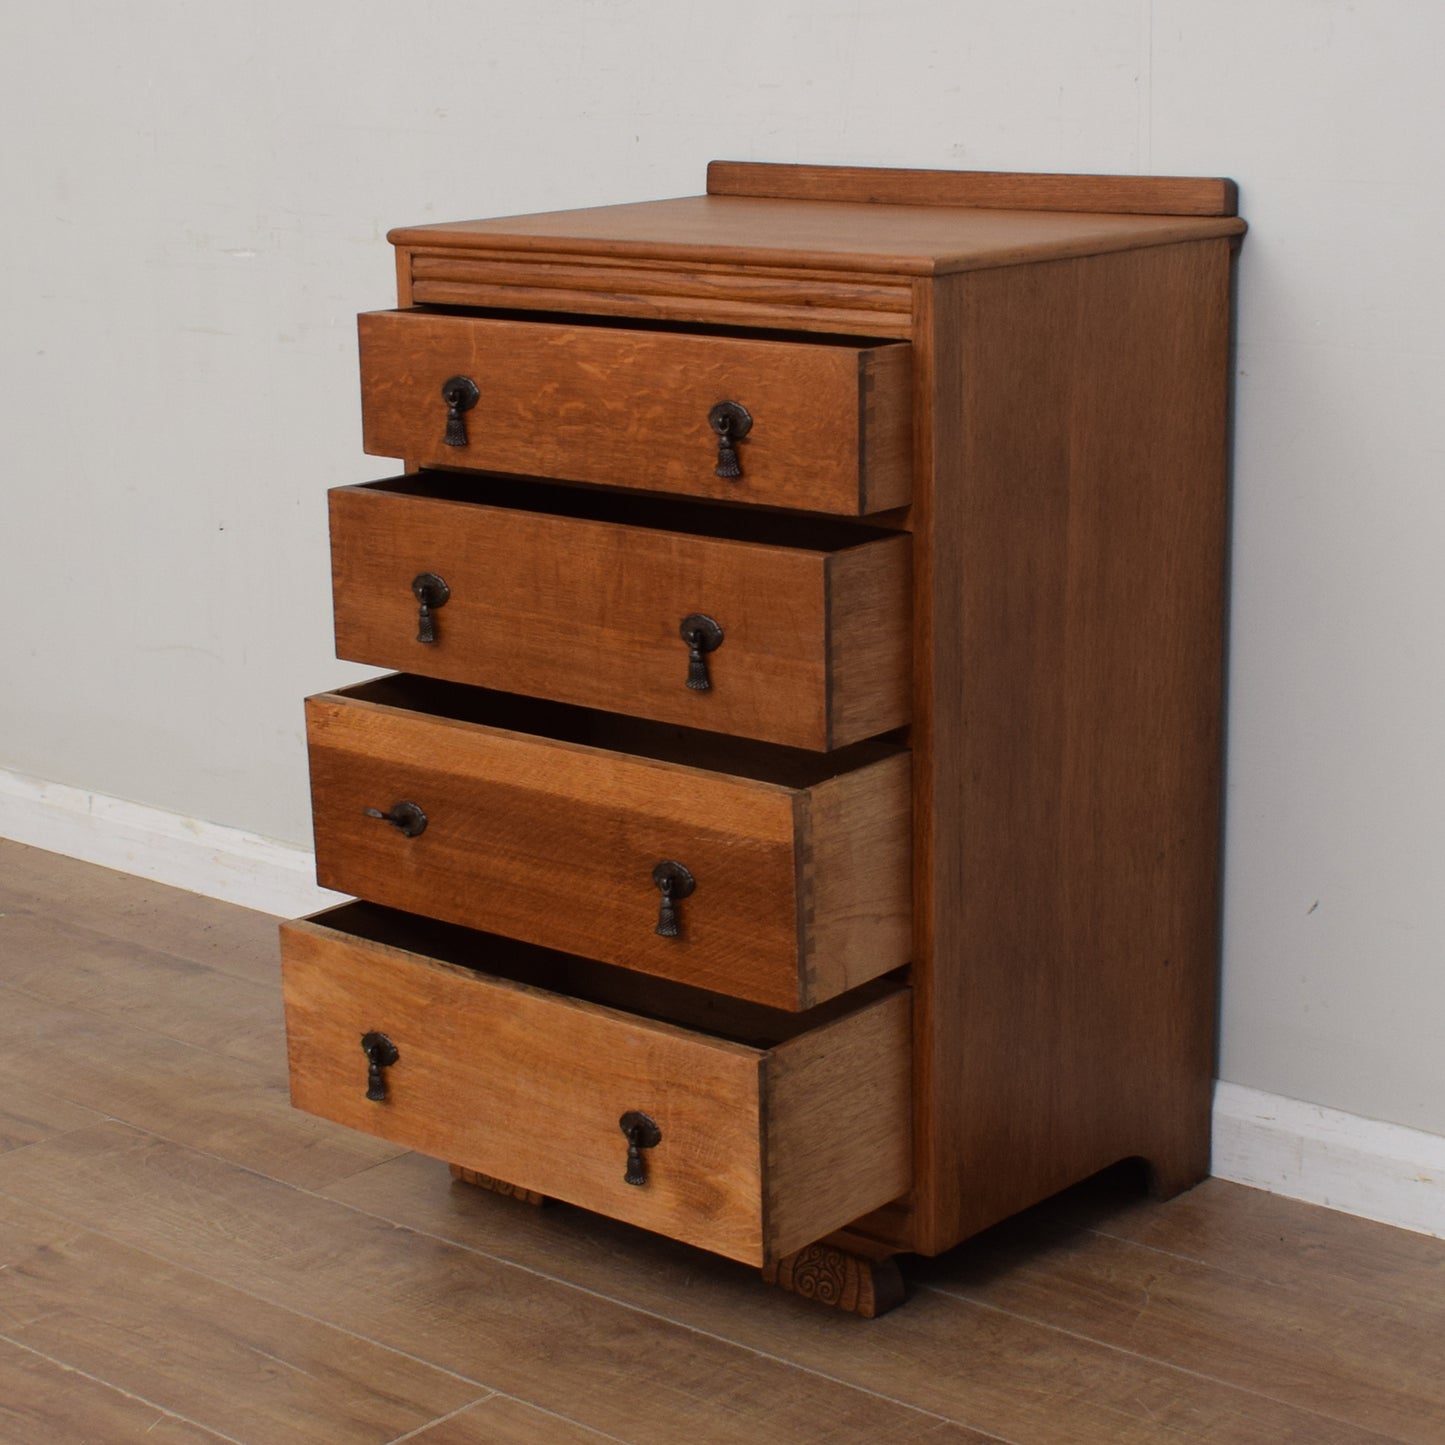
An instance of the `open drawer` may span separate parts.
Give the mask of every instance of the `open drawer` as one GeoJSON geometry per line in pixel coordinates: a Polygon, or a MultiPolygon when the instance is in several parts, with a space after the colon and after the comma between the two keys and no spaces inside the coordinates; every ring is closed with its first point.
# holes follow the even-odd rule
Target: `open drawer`
{"type": "Polygon", "coordinates": [[[318,877],[323,886],[377,902],[784,1009],[804,1010],[911,961],[910,756],[897,746],[874,741],[829,754],[815,754],[415,677],[392,676],[308,699],[307,722],[318,877]]]}
{"type": "Polygon", "coordinates": [[[564,321],[404,310],[366,314],[359,318],[364,446],[368,453],[408,459],[414,465],[509,472],[847,515],[867,514],[905,505],[911,490],[911,365],[907,343],[779,333],[699,331],[573,317],[564,321]],[[721,461],[718,405],[731,408],[733,466],[721,461]]]}
{"type": "Polygon", "coordinates": [[[791,1015],[356,902],[281,927],[292,1103],[304,1110],[488,1175],[759,1266],[791,1253],[908,1191],[911,1176],[909,991],[882,980],[808,1014],[791,1015]]]}
{"type": "Polygon", "coordinates": [[[337,654],[347,660],[821,751],[879,734],[910,721],[910,537],[821,517],[807,519],[499,478],[432,472],[335,489],[329,494],[337,654]]]}

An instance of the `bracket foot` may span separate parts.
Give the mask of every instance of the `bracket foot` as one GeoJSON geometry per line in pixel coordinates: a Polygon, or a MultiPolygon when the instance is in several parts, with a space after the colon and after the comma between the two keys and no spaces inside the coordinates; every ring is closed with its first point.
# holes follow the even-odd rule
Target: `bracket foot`
{"type": "Polygon", "coordinates": [[[540,1206],[548,1202],[548,1196],[470,1169],[452,1162],[449,1167],[453,1178],[468,1185],[486,1189],[501,1195],[511,1197],[533,1206],[540,1206]]]}
{"type": "Polygon", "coordinates": [[[762,1267],[763,1280],[785,1290],[825,1305],[868,1318],[876,1318],[903,1303],[907,1293],[893,1251],[856,1236],[835,1235],[762,1267]]]}

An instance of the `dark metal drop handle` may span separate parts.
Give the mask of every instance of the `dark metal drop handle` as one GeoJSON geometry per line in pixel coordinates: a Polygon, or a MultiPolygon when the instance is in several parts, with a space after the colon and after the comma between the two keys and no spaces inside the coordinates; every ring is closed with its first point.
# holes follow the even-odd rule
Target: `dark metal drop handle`
{"type": "Polygon", "coordinates": [[[411,587],[419,605],[418,631],[416,639],[419,643],[434,644],[436,639],[435,611],[445,605],[450,596],[449,585],[435,573],[425,572],[414,577],[411,587]]]}
{"type": "Polygon", "coordinates": [[[651,878],[661,894],[658,921],[654,931],[659,936],[672,939],[681,935],[677,904],[695,891],[696,881],[687,868],[674,860],[665,860],[655,865],[651,878]]]}
{"type": "Polygon", "coordinates": [[[711,685],[703,642],[703,633],[694,629],[685,635],[689,650],[688,671],[686,685],[689,690],[702,691],[711,690],[711,685]]]}
{"type": "Polygon", "coordinates": [[[641,1150],[655,1148],[661,1141],[661,1131],[655,1120],[641,1111],[629,1110],[620,1117],[619,1126],[628,1143],[624,1182],[629,1185],[642,1187],[647,1183],[645,1162],[641,1150]]]}
{"type": "Polygon", "coordinates": [[[374,1102],[386,1102],[388,1097],[384,1070],[395,1064],[399,1058],[398,1050],[392,1041],[383,1033],[372,1031],[362,1036],[361,1046],[368,1060],[367,1099],[374,1102]]]}
{"type": "Polygon", "coordinates": [[[661,893],[661,900],[658,922],[654,931],[660,936],[675,937],[679,935],[679,930],[674,899],[675,884],[671,878],[664,878],[657,883],[661,893]]]}
{"type": "Polygon", "coordinates": [[[426,829],[428,822],[427,816],[418,804],[410,801],[397,802],[390,810],[384,811],[370,807],[363,810],[364,816],[385,820],[390,823],[408,838],[418,837],[426,829]]]}
{"type": "Polygon", "coordinates": [[[732,480],[740,478],[742,473],[736,445],[752,428],[752,417],[745,407],[734,401],[722,401],[712,407],[708,416],[709,425],[718,436],[718,457],[714,474],[721,478],[732,480]]]}
{"type": "Polygon", "coordinates": [[[688,668],[685,685],[691,691],[708,691],[712,688],[706,655],[721,646],[724,639],[723,628],[712,618],[703,614],[691,614],[683,619],[679,627],[679,634],[689,649],[688,668]]]}
{"type": "Polygon", "coordinates": [[[451,447],[466,447],[470,443],[463,414],[476,406],[480,398],[480,391],[477,385],[471,378],[456,374],[442,384],[441,395],[447,406],[446,428],[443,440],[444,445],[451,447]]]}

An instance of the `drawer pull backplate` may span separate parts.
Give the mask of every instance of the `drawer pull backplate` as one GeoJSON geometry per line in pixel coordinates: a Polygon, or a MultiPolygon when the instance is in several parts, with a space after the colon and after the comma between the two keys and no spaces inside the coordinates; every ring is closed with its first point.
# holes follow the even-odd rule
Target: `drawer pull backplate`
{"type": "Polygon", "coordinates": [[[742,472],[735,443],[748,434],[752,425],[752,417],[745,407],[733,401],[722,401],[712,407],[708,415],[709,424],[718,437],[718,458],[714,473],[719,478],[736,479],[741,477],[742,472]]]}
{"type": "Polygon", "coordinates": [[[689,649],[689,662],[685,687],[694,691],[707,691],[712,688],[705,654],[716,650],[724,640],[723,628],[712,618],[702,614],[689,614],[680,624],[679,633],[689,649]]]}
{"type": "Polygon", "coordinates": [[[479,388],[471,378],[455,374],[444,382],[441,389],[441,396],[447,406],[446,428],[444,438],[444,444],[451,447],[467,447],[469,441],[463,413],[475,407],[480,398],[479,388]]]}

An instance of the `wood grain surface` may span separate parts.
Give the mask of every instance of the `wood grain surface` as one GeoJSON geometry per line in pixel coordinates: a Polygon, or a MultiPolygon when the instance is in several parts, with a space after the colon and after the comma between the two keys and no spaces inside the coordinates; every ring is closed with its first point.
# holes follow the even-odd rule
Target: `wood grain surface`
{"type": "Polygon", "coordinates": [[[66,1445],[79,1440],[105,1441],[105,1445],[216,1445],[235,1438],[216,1434],[114,1386],[81,1374],[75,1369],[6,1339],[0,1339],[0,1425],[13,1440],[40,1445],[66,1445]]]}
{"type": "MultiPolygon", "coordinates": [[[[222,1157],[240,1121],[212,1118],[213,1094],[179,1086],[164,1117],[125,1078],[149,1066],[135,1028],[87,1035],[95,1070],[83,1075],[40,1034],[14,1033],[5,1097],[44,1134],[4,1154],[0,1181],[0,1311],[15,1297],[0,1339],[0,1438],[52,1442],[276,1442],[270,1421],[289,1418],[319,1443],[370,1439],[356,1409],[375,1380],[381,1429],[411,1404],[437,1412],[414,1438],[450,1445],[605,1438],[631,1445],[902,1442],[943,1445],[999,1439],[1053,1444],[1378,1445],[1383,1439],[1437,1445],[1445,1243],[1214,1180],[1163,1204],[1148,1200],[1131,1172],[1081,1186],[931,1262],[904,1257],[910,1303],[874,1323],[841,1317],[761,1283],[757,1270],[564,1205],[543,1212],[453,1182],[445,1166],[414,1154],[384,1156],[306,1189],[276,1179],[260,1139],[274,1138],[279,1161],[293,1156],[284,1116],[258,1112],[240,1163],[222,1157]],[[427,1390],[425,1366],[477,1398],[454,1412],[427,1390]],[[97,1076],[109,1080],[102,1122],[74,1094],[90,1096],[97,1076]],[[122,1299],[136,1300],[135,1327],[121,1332],[122,1299]],[[339,1355],[318,1348],[330,1331],[347,1342],[339,1355]],[[156,1130],[209,1141],[189,1149],[156,1130]],[[164,1383],[165,1403],[142,1397],[164,1383]]],[[[56,924],[51,941],[32,931],[25,947],[63,973],[77,929],[115,923],[111,939],[163,938],[166,953],[277,985],[275,919],[0,841],[2,909],[56,924]]],[[[117,959],[138,1003],[165,1001],[165,977],[107,950],[89,952],[92,990],[68,1017],[104,1019],[99,972],[117,959]]],[[[280,1062],[256,1065],[263,1090],[285,1086],[280,1062]]],[[[313,1139],[359,1137],[317,1122],[313,1139]]],[[[0,968],[0,1012],[12,1003],[0,968]]]]}
{"type": "Polygon", "coordinates": [[[350,660],[815,750],[837,748],[907,722],[908,611],[901,603],[907,575],[909,538],[866,533],[849,546],[785,545],[656,529],[584,516],[558,515],[447,497],[445,479],[339,488],[331,493],[333,591],[338,655],[350,660]],[[725,639],[707,658],[711,689],[687,688],[689,653],[679,625],[693,613],[712,617],[725,639]],[[452,595],[435,613],[435,643],[420,643],[413,579],[425,572],[443,577],[452,595]],[[855,567],[871,578],[890,611],[864,609],[857,620],[837,626],[855,567]],[[834,579],[840,566],[845,579],[835,598],[834,579]]]}
{"type": "Polygon", "coordinates": [[[502,1196],[515,1199],[520,1202],[531,1206],[540,1207],[548,1203],[547,1197],[534,1190],[529,1190],[492,1176],[486,1175],[457,1164],[453,1163],[448,1166],[452,1177],[470,1186],[485,1189],[502,1196]]]}
{"type": "Polygon", "coordinates": [[[900,342],[863,346],[819,338],[789,341],[453,315],[397,311],[365,314],[359,320],[364,450],[425,466],[473,468],[851,515],[897,507],[907,501],[910,476],[907,346],[900,342]],[[746,407],[753,423],[738,449],[742,475],[735,479],[717,477],[718,439],[707,420],[711,407],[727,399],[746,407]],[[475,410],[465,414],[467,445],[446,446],[447,414],[441,387],[454,374],[470,378],[482,392],[475,410]]]}
{"type": "Polygon", "coordinates": [[[807,793],[805,814],[811,846],[800,877],[804,891],[804,954],[828,962],[826,974],[812,982],[808,992],[822,1002],[823,989],[842,993],[878,975],[878,965],[884,958],[912,959],[911,760],[902,755],[821,781],[807,793]]]}
{"type": "Polygon", "coordinates": [[[397,250],[407,273],[399,304],[444,305],[550,311],[874,337],[908,338],[911,324],[910,289],[905,279],[777,267],[739,267],[704,263],[624,262],[603,258],[496,252],[463,254],[420,247],[397,250]]]}
{"type": "Polygon", "coordinates": [[[544,1411],[503,1395],[493,1395],[483,1402],[440,1421],[412,1438],[416,1445],[602,1445],[617,1438],[577,1424],[551,1411],[544,1411]]]}
{"type": "Polygon", "coordinates": [[[346,1433],[355,1439],[384,1442],[478,1398],[478,1388],[443,1371],[162,1261],[30,1205],[10,1200],[0,1217],[0,1255],[6,1268],[0,1296],[0,1336],[16,1336],[45,1358],[63,1358],[88,1375],[118,1383],[129,1393],[223,1433],[290,1445],[346,1433]],[[185,1351],[145,1348],[146,1340],[185,1338],[185,1351]],[[276,1355],[277,1340],[286,1339],[284,1360],[276,1355]]]}
{"type": "Polygon", "coordinates": [[[1148,1157],[1166,1194],[1207,1173],[1217,954],[1217,878],[1229,250],[1219,241],[935,281],[921,316],[914,365],[928,383],[935,445],[914,520],[918,679],[913,733],[917,958],[915,965],[918,1188],[910,1221],[876,1220],[879,1231],[936,1250],[1109,1163],[1131,1154],[1148,1157]]]}
{"type": "MultiPolygon", "coordinates": [[[[1216,951],[1219,717],[1230,253],[1241,231],[1231,183],[1208,179],[994,175],[715,164],[706,198],[419,229],[394,239],[425,250],[439,277],[516,265],[518,278],[607,290],[607,273],[665,290],[657,272],[747,261],[780,282],[835,271],[837,281],[916,278],[911,333],[912,415],[891,404],[882,425],[914,440],[912,508],[882,520],[913,532],[911,609],[897,573],[875,574],[863,548],[833,558],[829,641],[849,655],[911,611],[915,1056],[915,1190],[863,1225],[880,1241],[934,1252],[1120,1156],[1147,1157],[1161,1195],[1188,1186],[1207,1169],[1207,1119],[1216,951]]],[[[889,726],[867,701],[845,704],[861,734],[889,726]]],[[[830,706],[848,697],[849,663],[840,659],[827,682],[830,706]]],[[[906,658],[892,686],[910,684],[906,658]]]]}
{"type": "Polygon", "coordinates": [[[318,876],[323,886],[408,911],[578,954],[784,1009],[805,1009],[909,961],[908,759],[896,753],[801,788],[726,772],[713,766],[706,735],[695,739],[693,766],[626,750],[626,729],[618,723],[618,748],[585,747],[565,739],[372,702],[366,688],[322,695],[307,701],[307,721],[318,876]],[[657,932],[661,895],[652,878],[656,863],[679,861],[695,878],[695,892],[676,905],[680,933],[663,938],[657,932]],[[422,807],[428,826],[414,838],[365,810],[385,812],[403,800],[422,807]]]}
{"type": "Polygon", "coordinates": [[[1237,187],[1229,179],[1151,176],[982,172],[721,161],[712,161],[707,168],[707,194],[784,199],[844,201],[910,206],[926,205],[1068,212],[1098,212],[1193,216],[1234,216],[1237,211],[1237,187]]]}
{"type": "Polygon", "coordinates": [[[404,952],[346,931],[345,908],[282,928],[282,941],[292,1101],[297,1107],[547,1196],[563,1199],[754,1264],[791,1252],[907,1188],[907,994],[895,992],[765,1051],[404,952]],[[662,1142],[645,1154],[646,1185],[630,1186],[623,1179],[627,1149],[618,1122],[628,1110],[641,1110],[658,1123],[662,1142]],[[386,1073],[386,1101],[368,1098],[366,1058],[357,1043],[372,1030],[384,1031],[400,1055],[386,1073]]]}
{"type": "Polygon", "coordinates": [[[7,1084],[0,1106],[0,1153],[21,1148],[101,1120],[105,1116],[96,1111],[84,1108],[57,1097],[47,1089],[13,1079],[7,1084]]]}
{"type": "Polygon", "coordinates": [[[280,1022],[272,982],[236,977],[138,941],[112,938],[94,929],[60,925],[36,915],[0,913],[0,952],[7,986],[39,1002],[107,1015],[117,1021],[250,1063],[273,1062],[275,1025],[280,1022]],[[48,957],[59,936],[67,951],[68,966],[58,971],[48,957]]]}
{"type": "MultiPolygon", "coordinates": [[[[58,1003],[6,986],[0,1018],[0,1082],[28,1085],[38,1070],[54,1081],[53,1090],[66,1102],[106,1116],[124,1116],[155,1132],[306,1187],[318,1187],[390,1156],[398,1150],[367,1136],[332,1130],[288,1107],[280,1054],[258,1063],[173,1038],[164,1032],[164,994],[152,994],[157,1029],[116,1018],[104,1007],[58,1003]]],[[[267,1026],[267,1054],[274,1053],[276,1023],[267,1026]]],[[[274,990],[275,940],[268,944],[274,990]]]]}
{"type": "Polygon", "coordinates": [[[765,1234],[769,1241],[768,1262],[789,1254],[877,1206],[906,1192],[911,1182],[909,997],[901,990],[870,1006],[780,1043],[767,1057],[764,1198],[765,1234]],[[836,1221],[825,1230],[817,1227],[824,1216],[836,1221]]]}
{"type": "Polygon", "coordinates": [[[927,204],[877,205],[841,200],[711,195],[512,217],[401,227],[388,234],[395,245],[434,252],[530,254],[648,262],[698,263],[871,274],[883,278],[929,276],[1242,234],[1246,225],[1236,217],[1027,210],[927,204]]]}
{"type": "MultiPolygon", "coordinates": [[[[487,1388],[509,1394],[624,1441],[662,1445],[695,1436],[702,1421],[717,1445],[754,1445],[759,1438],[809,1440],[819,1420],[826,1420],[831,1440],[911,1439],[940,1423],[936,1416],[875,1392],[835,1384],[823,1376],[570,1284],[371,1216],[123,1126],[112,1124],[70,1135],[6,1173],[6,1193],[41,1203],[169,1263],[344,1330],[364,1329],[366,1338],[487,1388]]],[[[434,1166],[451,1189],[476,1198],[484,1193],[451,1182],[444,1164],[434,1166]]],[[[513,1201],[496,1199],[496,1206],[517,1213],[531,1213],[513,1201]]],[[[339,1420],[327,1434],[338,1443],[348,1438],[339,1420]]],[[[244,1445],[270,1445],[254,1434],[244,1445]]],[[[167,1336],[180,1349],[184,1336],[167,1336]]]]}

